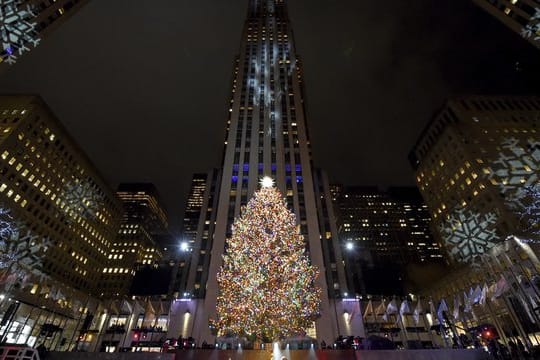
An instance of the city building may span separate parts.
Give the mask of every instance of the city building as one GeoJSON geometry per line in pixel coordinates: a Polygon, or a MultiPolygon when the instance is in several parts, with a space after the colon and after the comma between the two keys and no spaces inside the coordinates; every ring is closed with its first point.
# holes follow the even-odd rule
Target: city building
{"type": "Polygon", "coordinates": [[[214,231],[218,198],[217,193],[221,179],[219,170],[215,169],[206,174],[194,174],[192,184],[188,197],[183,222],[181,251],[174,289],[182,297],[204,298],[206,287],[200,285],[206,283],[208,276],[209,256],[212,245],[212,235],[214,231]]]}
{"type": "Polygon", "coordinates": [[[0,96],[0,199],[3,229],[0,240],[2,266],[0,272],[2,291],[0,298],[0,313],[4,313],[13,305],[14,310],[11,325],[6,328],[7,333],[20,325],[17,338],[9,337],[10,341],[33,343],[41,339],[53,348],[64,348],[58,332],[60,328],[70,334],[80,325],[77,321],[88,314],[98,304],[94,298],[102,293],[103,273],[120,225],[122,206],[108,185],[42,99],[37,96],[0,96]],[[48,328],[55,336],[45,339],[41,336],[43,327],[48,328]],[[8,299],[18,300],[25,305],[10,304],[8,299]]]}
{"type": "Polygon", "coordinates": [[[538,48],[540,48],[540,4],[535,0],[473,0],[473,2],[495,17],[512,30],[520,35],[525,39],[538,48]]]}
{"type": "Polygon", "coordinates": [[[288,206],[296,215],[300,231],[304,236],[311,262],[322,271],[315,284],[323,289],[321,315],[308,334],[329,343],[340,333],[363,335],[362,320],[344,321],[342,299],[348,291],[335,225],[330,224],[332,216],[327,186],[313,168],[304,107],[302,70],[301,63],[296,54],[285,2],[281,0],[260,1],[250,0],[240,48],[240,55],[235,61],[231,96],[229,102],[222,166],[215,190],[209,192],[207,204],[211,211],[201,212],[185,294],[193,296],[192,301],[177,302],[172,312],[186,315],[171,321],[170,330],[172,335],[187,323],[190,334],[199,342],[213,343],[216,337],[211,334],[208,320],[214,318],[218,286],[216,276],[221,265],[227,237],[231,236],[231,226],[245,204],[259,187],[259,180],[270,175],[285,198],[288,206]]]}
{"type": "Polygon", "coordinates": [[[468,96],[451,99],[426,127],[409,155],[410,161],[415,171],[417,184],[430,211],[432,219],[432,229],[437,239],[446,249],[454,262],[471,262],[479,255],[512,234],[530,238],[537,230],[525,213],[534,201],[531,195],[538,187],[540,168],[540,96],[468,96]]]}
{"type": "Polygon", "coordinates": [[[118,185],[117,196],[122,203],[124,211],[118,234],[110,250],[108,265],[102,270],[106,277],[102,287],[104,297],[125,295],[129,293],[135,273],[140,267],[157,265],[162,259],[164,250],[171,241],[166,241],[168,234],[168,222],[166,212],[155,186],[149,183],[126,183],[118,185]]]}
{"type": "Polygon", "coordinates": [[[334,200],[339,212],[340,235],[342,243],[347,275],[351,290],[363,295],[403,295],[407,275],[406,268],[413,263],[419,264],[440,263],[444,262],[440,246],[430,234],[430,215],[417,188],[393,187],[383,191],[376,187],[344,186],[333,185],[334,200]]]}
{"type": "MultiPolygon", "coordinates": [[[[540,301],[538,290],[540,278],[540,263],[530,244],[515,236],[509,236],[479,256],[476,264],[462,264],[453,267],[452,271],[423,289],[419,296],[425,304],[430,302],[432,323],[448,345],[456,334],[460,334],[460,339],[465,347],[474,342],[475,336],[486,345],[493,337],[491,334],[497,334],[499,342],[510,348],[511,341],[515,344],[521,342],[528,351],[540,344],[538,337],[538,323],[540,319],[538,308],[540,301]],[[434,314],[442,314],[440,321],[434,314]]],[[[424,306],[425,313],[429,306],[424,306]]]]}
{"type": "Polygon", "coordinates": [[[0,9],[0,53],[0,72],[5,70],[6,66],[14,64],[22,55],[38,45],[49,33],[59,26],[85,4],[89,1],[85,0],[57,0],[53,1],[35,0],[8,0],[2,2],[0,9]]]}

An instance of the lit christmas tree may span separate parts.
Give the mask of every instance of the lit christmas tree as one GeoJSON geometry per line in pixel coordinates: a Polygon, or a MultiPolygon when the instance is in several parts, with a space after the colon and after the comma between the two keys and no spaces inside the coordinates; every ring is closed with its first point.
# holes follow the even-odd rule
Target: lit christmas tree
{"type": "Polygon", "coordinates": [[[313,285],[319,271],[310,264],[305,252],[305,244],[296,222],[295,215],[287,209],[284,200],[269,178],[265,178],[262,183],[263,187],[256,193],[233,224],[232,235],[227,241],[227,249],[223,259],[224,263],[218,275],[219,295],[217,301],[217,319],[212,322],[221,335],[246,336],[260,341],[279,340],[283,338],[303,334],[319,314],[321,289],[313,285]]]}

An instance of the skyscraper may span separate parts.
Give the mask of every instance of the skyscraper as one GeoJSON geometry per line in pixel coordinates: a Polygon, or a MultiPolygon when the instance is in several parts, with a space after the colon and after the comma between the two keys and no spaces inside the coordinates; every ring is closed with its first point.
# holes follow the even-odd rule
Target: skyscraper
{"type": "Polygon", "coordinates": [[[35,242],[48,239],[50,243],[44,259],[43,270],[54,279],[74,288],[96,293],[100,290],[101,272],[106,262],[119,225],[121,206],[110,188],[44,102],[37,96],[1,96],[0,101],[0,116],[2,120],[0,142],[0,203],[11,211],[11,216],[27,230],[35,242]]]}
{"type": "Polygon", "coordinates": [[[117,196],[122,203],[124,212],[118,233],[108,256],[108,265],[104,270],[105,281],[102,285],[103,292],[102,296],[108,297],[126,295],[130,287],[137,267],[156,263],[161,260],[165,247],[170,243],[168,233],[168,219],[156,188],[152,183],[124,183],[119,185],[117,192],[117,196]]]}
{"type": "Polygon", "coordinates": [[[81,7],[89,0],[56,0],[52,1],[36,0],[5,0],[0,3],[0,71],[4,70],[8,64],[10,65],[15,63],[21,55],[38,45],[47,34],[76,12],[81,7]]]}
{"type": "Polygon", "coordinates": [[[2,335],[7,335],[8,342],[36,345],[46,342],[48,348],[65,350],[73,346],[75,334],[87,329],[94,314],[100,306],[97,298],[103,291],[104,269],[107,263],[120,223],[122,211],[121,204],[100,174],[41,98],[34,96],[0,96],[0,209],[10,211],[1,219],[12,223],[10,234],[6,234],[4,227],[0,239],[0,318],[5,319],[2,335]]]}
{"type": "Polygon", "coordinates": [[[376,187],[366,187],[350,186],[334,191],[340,217],[340,237],[345,246],[344,256],[350,288],[360,294],[383,295],[395,295],[402,294],[406,272],[406,266],[411,263],[425,264],[443,262],[440,246],[431,235],[429,213],[417,189],[404,187],[392,187],[384,191],[376,187]]]}
{"type": "MultiPolygon", "coordinates": [[[[320,202],[320,189],[328,191],[328,186],[323,184],[317,185],[311,157],[311,152],[304,109],[303,86],[301,63],[296,54],[285,3],[283,0],[249,0],[248,12],[242,36],[240,55],[235,62],[234,77],[226,127],[225,146],[220,181],[214,192],[217,208],[207,202],[215,214],[203,220],[207,223],[209,233],[205,240],[198,238],[195,244],[192,265],[200,275],[201,282],[191,282],[194,274],[190,274],[187,291],[200,297],[192,333],[200,341],[212,342],[214,338],[208,326],[208,320],[215,316],[216,299],[218,289],[216,275],[222,263],[222,255],[226,249],[225,239],[230,236],[233,221],[258,187],[262,176],[271,176],[286,199],[287,205],[296,215],[300,231],[304,235],[311,262],[321,270],[317,283],[323,290],[321,315],[312,334],[328,342],[333,341],[339,332],[345,333],[338,323],[337,312],[344,313],[334,301],[348,291],[339,249],[335,227],[325,226],[324,219],[326,212],[317,210],[318,203],[325,205],[331,197],[327,196],[320,202]],[[331,256],[322,250],[333,251],[331,256]]],[[[348,329],[359,335],[363,331],[360,324],[356,330],[348,329]]],[[[354,322],[347,322],[350,329],[354,322]]]]}
{"type": "Polygon", "coordinates": [[[537,0],[473,0],[473,2],[495,17],[512,30],[520,35],[525,39],[538,48],[540,48],[540,5],[537,0]]]}
{"type": "Polygon", "coordinates": [[[469,262],[510,235],[527,235],[528,230],[520,214],[530,200],[525,190],[538,185],[540,170],[540,98],[535,96],[470,96],[451,99],[426,127],[409,156],[416,175],[417,184],[431,213],[433,231],[440,243],[444,245],[454,261],[469,262]]]}
{"type": "Polygon", "coordinates": [[[208,276],[208,266],[210,257],[206,255],[210,253],[212,241],[211,237],[214,232],[216,210],[217,208],[217,196],[216,189],[219,184],[220,178],[220,172],[217,170],[213,170],[206,174],[195,174],[192,179],[192,185],[188,197],[183,221],[182,238],[183,243],[178,261],[178,265],[174,288],[177,292],[198,298],[204,297],[205,288],[200,285],[205,283],[208,276]]]}

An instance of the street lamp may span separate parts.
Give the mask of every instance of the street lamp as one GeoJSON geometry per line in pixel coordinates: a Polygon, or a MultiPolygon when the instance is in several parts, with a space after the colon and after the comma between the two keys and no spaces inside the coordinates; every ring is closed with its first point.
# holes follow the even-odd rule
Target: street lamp
{"type": "Polygon", "coordinates": [[[345,246],[348,251],[350,251],[354,249],[354,245],[352,241],[348,241],[345,246]]]}
{"type": "Polygon", "coordinates": [[[182,252],[186,252],[190,250],[189,243],[185,241],[184,241],[180,243],[180,249],[182,252]]]}

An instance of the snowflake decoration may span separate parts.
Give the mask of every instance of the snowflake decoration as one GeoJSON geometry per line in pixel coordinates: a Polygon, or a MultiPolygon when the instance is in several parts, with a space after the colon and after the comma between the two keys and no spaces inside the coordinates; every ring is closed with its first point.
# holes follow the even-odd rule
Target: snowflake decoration
{"type": "Polygon", "coordinates": [[[50,245],[50,241],[34,234],[22,223],[10,221],[10,231],[3,235],[0,240],[0,284],[5,283],[8,287],[19,281],[24,281],[31,276],[45,277],[43,270],[43,255],[47,250],[50,245]]]}
{"type": "Polygon", "coordinates": [[[95,218],[103,203],[103,196],[99,194],[99,190],[96,185],[91,182],[91,180],[82,180],[76,179],[67,183],[64,188],[64,198],[66,202],[65,210],[72,218],[76,215],[80,215],[90,219],[95,218]]]}
{"type": "Polygon", "coordinates": [[[457,209],[440,227],[440,232],[445,242],[452,257],[461,262],[471,262],[475,256],[485,253],[490,248],[494,246],[498,239],[494,226],[497,221],[497,217],[494,213],[490,213],[483,215],[462,209],[457,209]]]}
{"type": "Polygon", "coordinates": [[[17,57],[30,50],[28,46],[31,45],[35,47],[39,44],[40,40],[38,32],[36,30],[36,23],[30,21],[36,17],[30,4],[23,4],[24,0],[1,0],[0,5],[0,62],[5,61],[12,66],[16,61],[17,57]]]}
{"type": "Polygon", "coordinates": [[[536,186],[539,180],[540,170],[540,142],[529,139],[523,146],[517,138],[507,138],[502,141],[501,146],[501,151],[496,159],[490,168],[490,179],[494,180],[499,187],[500,191],[505,197],[507,202],[513,207],[523,208],[527,205],[522,202],[527,195],[521,190],[527,187],[536,186]]]}
{"type": "Polygon", "coordinates": [[[524,187],[518,191],[516,197],[520,201],[509,205],[519,214],[521,219],[526,226],[527,235],[535,235],[540,236],[540,183],[538,183],[534,186],[528,186],[524,187]]]}
{"type": "Polygon", "coordinates": [[[540,41],[540,8],[535,8],[535,13],[531,17],[529,23],[522,28],[521,32],[521,36],[528,40],[540,41]]]}

